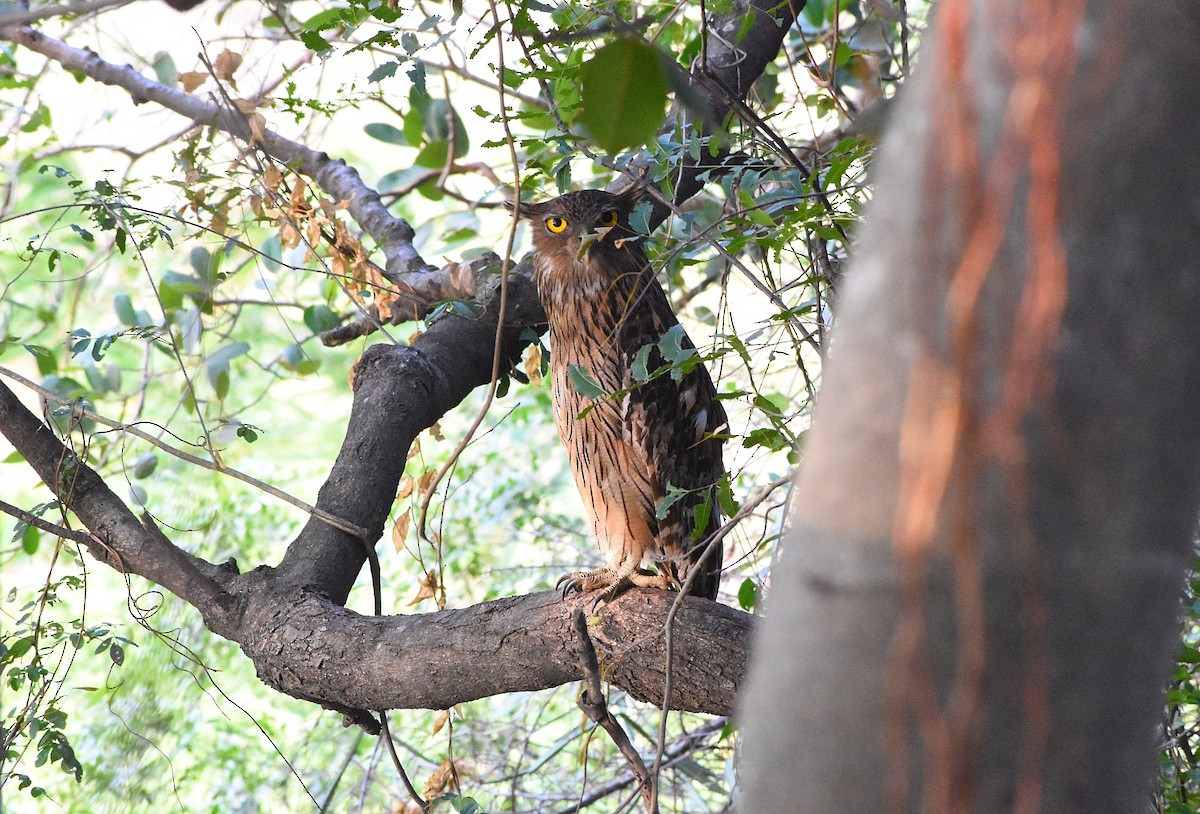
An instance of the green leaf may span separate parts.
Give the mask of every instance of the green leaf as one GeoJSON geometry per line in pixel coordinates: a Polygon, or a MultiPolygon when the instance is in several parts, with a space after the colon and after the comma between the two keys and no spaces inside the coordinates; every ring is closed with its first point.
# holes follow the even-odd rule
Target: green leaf
{"type": "Polygon", "coordinates": [[[791,444],[779,431],[773,428],[759,428],[750,432],[743,441],[743,447],[750,448],[758,445],[773,451],[778,451],[789,449],[791,444]]]}
{"type": "Polygon", "coordinates": [[[155,73],[156,79],[159,83],[170,88],[175,88],[177,85],[176,78],[178,73],[176,65],[171,55],[165,51],[160,51],[153,56],[152,67],[155,73]]]}
{"type": "Polygon", "coordinates": [[[315,31],[304,30],[300,32],[300,37],[305,46],[316,53],[321,53],[329,50],[333,47],[327,42],[315,31]]]}
{"type": "Polygon", "coordinates": [[[672,365],[671,377],[677,381],[681,379],[683,374],[689,372],[699,361],[699,355],[694,347],[688,347],[685,342],[690,345],[682,325],[677,324],[669,329],[658,342],[658,346],[665,360],[672,365]]]}
{"type": "Polygon", "coordinates": [[[340,26],[344,19],[342,13],[343,9],[338,7],[327,8],[311,16],[304,22],[303,27],[306,31],[317,31],[326,30],[340,26]]]}
{"type": "Polygon", "coordinates": [[[732,517],[740,510],[740,506],[733,495],[729,474],[725,473],[720,479],[717,486],[717,497],[722,513],[727,517],[732,517]]]}
{"type": "Polygon", "coordinates": [[[220,399],[224,399],[228,393],[229,383],[229,365],[231,360],[248,352],[250,347],[247,343],[239,341],[227,344],[213,353],[205,360],[204,368],[210,384],[220,399]]]}
{"type": "Polygon", "coordinates": [[[577,364],[568,364],[567,369],[569,380],[576,392],[586,398],[595,399],[607,395],[607,393],[584,368],[577,364]]]}
{"type": "Polygon", "coordinates": [[[631,374],[635,382],[643,383],[650,379],[650,373],[648,367],[649,354],[654,348],[654,344],[648,344],[641,347],[635,354],[631,364],[631,374]]]}
{"type": "Polygon", "coordinates": [[[418,166],[432,169],[445,166],[447,157],[449,150],[449,144],[445,141],[434,141],[422,148],[414,160],[414,163],[418,166]]]}
{"type": "Polygon", "coordinates": [[[657,504],[655,510],[655,515],[656,519],[661,520],[665,519],[671,507],[687,494],[687,490],[680,489],[668,483],[667,488],[668,492],[657,504]]]}
{"type": "Polygon", "coordinates": [[[581,122],[595,143],[606,152],[613,153],[640,146],[653,140],[664,121],[667,96],[667,81],[662,57],[657,49],[639,39],[624,36],[601,48],[581,69],[581,122]]]}
{"type": "Polygon", "coordinates": [[[91,341],[91,335],[89,330],[80,328],[74,330],[69,334],[67,343],[69,351],[74,357],[87,351],[91,341]]]}
{"type": "Polygon", "coordinates": [[[408,141],[402,130],[390,124],[378,122],[366,124],[363,131],[370,137],[379,141],[386,143],[403,146],[408,146],[408,141]]]}
{"type": "Polygon", "coordinates": [[[8,646],[8,652],[6,655],[6,661],[12,662],[20,658],[29,651],[34,642],[33,636],[27,636],[17,640],[8,646]]]}
{"type": "Polygon", "coordinates": [[[211,282],[212,254],[208,249],[202,246],[194,246],[189,254],[189,262],[197,277],[201,280],[211,282]]]}
{"type": "Polygon", "coordinates": [[[333,328],[340,324],[340,320],[336,313],[328,305],[320,304],[307,307],[304,311],[303,319],[306,326],[316,334],[333,328]]]}
{"type": "Polygon", "coordinates": [[[205,288],[199,278],[168,270],[162,276],[159,287],[159,293],[164,310],[170,311],[182,307],[184,295],[190,295],[194,297],[204,292],[205,288]]]}
{"type": "Polygon", "coordinates": [[[34,555],[39,548],[41,533],[36,526],[28,525],[24,530],[21,536],[22,548],[27,555],[34,555]]]}
{"type": "Polygon", "coordinates": [[[278,272],[282,267],[282,245],[278,234],[274,234],[264,240],[260,246],[260,250],[267,269],[272,272],[278,272]]]}
{"type": "Polygon", "coordinates": [[[709,523],[712,513],[712,497],[710,492],[705,492],[703,496],[703,500],[695,506],[694,513],[694,525],[690,535],[693,540],[699,540],[707,534],[709,523]]]}
{"type": "Polygon", "coordinates": [[[789,407],[790,401],[787,396],[779,393],[772,394],[759,394],[754,397],[753,402],[755,406],[769,415],[777,417],[782,416],[789,407]]]}
{"type": "Polygon", "coordinates": [[[823,0],[807,0],[802,12],[805,21],[813,28],[822,28],[825,21],[827,3],[823,0]]]}
{"type": "Polygon", "coordinates": [[[39,373],[44,376],[51,375],[57,371],[57,359],[53,352],[43,346],[28,344],[23,344],[22,347],[35,357],[39,373]]]}
{"type": "Polygon", "coordinates": [[[136,311],[133,306],[131,298],[127,293],[122,292],[114,296],[114,308],[118,318],[123,324],[130,326],[134,326],[138,325],[136,311]]]}
{"type": "Polygon", "coordinates": [[[747,612],[752,611],[758,600],[758,587],[753,579],[745,578],[739,587],[738,594],[738,602],[740,607],[747,612]]]}
{"type": "Polygon", "coordinates": [[[423,112],[423,135],[428,142],[448,142],[452,124],[455,141],[455,158],[463,158],[469,150],[469,136],[464,124],[454,109],[443,99],[431,99],[423,112]]]}
{"type": "Polygon", "coordinates": [[[398,67],[398,63],[394,61],[388,61],[377,66],[368,76],[368,82],[378,82],[384,79],[394,76],[398,67]]]}
{"type": "Polygon", "coordinates": [[[39,101],[38,107],[21,128],[21,132],[28,133],[32,132],[43,126],[48,126],[51,120],[50,115],[50,108],[39,101]]]}
{"type": "Polygon", "coordinates": [[[138,456],[131,469],[132,477],[136,479],[142,479],[151,475],[156,470],[158,458],[153,452],[144,452],[138,456]]]}

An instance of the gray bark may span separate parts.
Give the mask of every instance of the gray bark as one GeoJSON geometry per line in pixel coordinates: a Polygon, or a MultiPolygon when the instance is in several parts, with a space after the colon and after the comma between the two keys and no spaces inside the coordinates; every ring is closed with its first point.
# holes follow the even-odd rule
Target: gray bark
{"type": "MultiPolygon", "coordinates": [[[[793,528],[776,572],[742,708],[745,742],[742,770],[746,812],[1004,811],[1131,812],[1146,807],[1154,769],[1153,731],[1177,639],[1177,613],[1200,496],[1200,165],[1199,13],[1194,3],[1176,2],[1093,2],[1057,45],[1080,48],[1078,62],[1062,77],[1021,72],[1014,36],[1038,31],[1035,14],[1011,2],[970,3],[965,73],[956,80],[946,48],[951,5],[928,34],[916,77],[898,106],[878,164],[878,189],[843,296],[839,325],[798,489],[793,528]],[[963,431],[927,557],[897,558],[893,538],[903,481],[901,434],[941,394],[917,373],[929,360],[960,372],[963,431]],[[1043,88],[1053,89],[1052,122],[1057,126],[1058,234],[1066,259],[1066,303],[1052,343],[1030,368],[1015,366],[1010,352],[1037,327],[1017,312],[1033,274],[1028,255],[1044,217],[1032,188],[1033,146],[1045,130],[1005,127],[1004,121],[1043,88]],[[1003,233],[980,292],[965,356],[947,301],[966,242],[998,190],[957,164],[952,115],[955,92],[977,111],[968,132],[983,172],[1014,183],[1012,199],[999,208],[1003,233]],[[1031,394],[1006,438],[992,423],[1012,378],[1030,377],[1031,394]]],[[[914,458],[938,454],[934,437],[914,458]]]]}

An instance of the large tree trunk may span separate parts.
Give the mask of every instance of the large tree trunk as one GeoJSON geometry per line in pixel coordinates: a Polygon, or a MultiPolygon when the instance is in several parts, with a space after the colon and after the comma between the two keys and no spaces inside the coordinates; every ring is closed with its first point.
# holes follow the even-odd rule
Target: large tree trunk
{"type": "Polygon", "coordinates": [[[1200,498],[1200,163],[1200,10],[1185,0],[1038,3],[946,1],[926,41],[917,79],[907,90],[878,164],[879,186],[848,285],[782,563],[776,571],[744,706],[745,752],[742,766],[747,812],[1002,811],[1131,812],[1145,809],[1151,791],[1154,725],[1176,640],[1178,604],[1200,498]]]}

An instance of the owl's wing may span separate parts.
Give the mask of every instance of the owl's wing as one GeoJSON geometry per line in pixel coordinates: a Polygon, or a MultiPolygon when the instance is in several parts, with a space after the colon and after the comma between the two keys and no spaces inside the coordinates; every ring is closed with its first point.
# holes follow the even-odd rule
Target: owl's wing
{"type": "Polygon", "coordinates": [[[702,568],[693,583],[691,594],[715,599],[722,560],[720,544],[699,564],[706,538],[720,526],[715,484],[725,472],[722,460],[722,440],[713,435],[726,432],[726,415],[705,365],[699,362],[685,373],[677,369],[643,381],[643,377],[668,363],[663,348],[678,359],[696,350],[669,306],[667,296],[647,268],[625,279],[637,281],[626,292],[627,307],[618,337],[625,363],[623,389],[630,390],[621,407],[626,438],[642,458],[648,470],[657,507],[673,499],[658,522],[664,567],[682,582],[692,568],[702,568]]]}

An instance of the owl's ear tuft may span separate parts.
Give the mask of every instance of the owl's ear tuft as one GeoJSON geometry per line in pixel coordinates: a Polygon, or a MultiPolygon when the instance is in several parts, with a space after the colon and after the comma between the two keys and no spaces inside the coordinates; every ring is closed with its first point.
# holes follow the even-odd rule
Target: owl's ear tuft
{"type": "Polygon", "coordinates": [[[624,189],[616,194],[620,206],[627,212],[632,211],[635,206],[642,201],[648,199],[648,195],[645,188],[640,184],[635,184],[624,189]]]}
{"type": "MultiPolygon", "coordinates": [[[[536,219],[541,211],[541,205],[526,201],[521,201],[520,208],[520,217],[523,219],[536,219]]],[[[514,202],[510,201],[504,201],[503,206],[508,212],[512,212],[516,208],[514,202]]]]}

